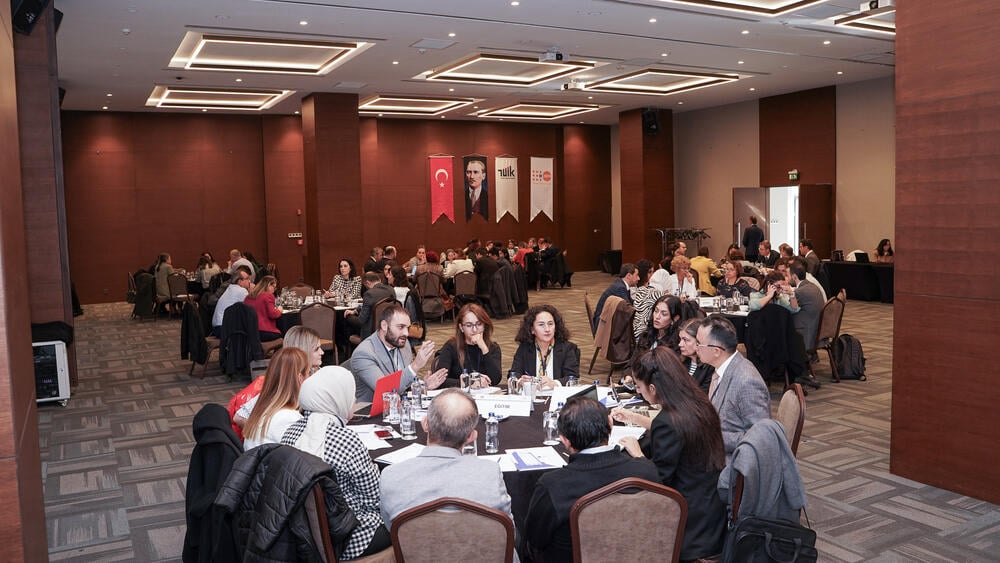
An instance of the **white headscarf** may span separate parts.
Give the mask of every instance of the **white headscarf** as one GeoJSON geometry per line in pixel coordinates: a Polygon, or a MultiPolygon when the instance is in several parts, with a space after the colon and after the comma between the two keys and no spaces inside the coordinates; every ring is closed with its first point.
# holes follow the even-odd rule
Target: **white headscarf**
{"type": "Polygon", "coordinates": [[[351,372],[341,366],[327,366],[320,369],[304,381],[300,387],[299,400],[300,409],[310,411],[305,429],[294,445],[298,449],[322,457],[327,427],[331,424],[343,427],[352,415],[355,398],[355,379],[351,372]]]}

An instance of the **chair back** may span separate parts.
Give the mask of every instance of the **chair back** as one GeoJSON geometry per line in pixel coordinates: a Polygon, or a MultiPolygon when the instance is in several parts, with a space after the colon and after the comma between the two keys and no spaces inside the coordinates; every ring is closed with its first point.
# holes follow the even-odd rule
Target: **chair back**
{"type": "Polygon", "coordinates": [[[128,284],[127,288],[126,301],[129,303],[135,303],[135,298],[137,293],[137,289],[135,280],[133,272],[128,272],[128,284]]]}
{"type": "Polygon", "coordinates": [[[441,293],[442,277],[436,273],[427,271],[416,275],[416,283],[417,291],[422,298],[433,297],[440,297],[441,293]]]}
{"type": "Polygon", "coordinates": [[[372,309],[372,321],[371,332],[373,333],[379,331],[379,321],[384,310],[397,302],[394,296],[390,297],[387,297],[375,303],[372,309]]]}
{"type": "Polygon", "coordinates": [[[740,280],[741,279],[746,280],[752,289],[759,292],[761,286],[760,282],[756,277],[750,276],[741,276],[740,280]]]}
{"type": "Polygon", "coordinates": [[[826,302],[821,310],[819,318],[815,342],[807,343],[812,350],[826,347],[831,345],[838,338],[845,307],[846,309],[846,292],[843,288],[836,296],[832,297],[826,302]]]}
{"type": "Polygon", "coordinates": [[[638,478],[625,478],[585,495],[576,501],[570,510],[570,525],[574,561],[679,561],[687,514],[687,504],[682,495],[672,488],[638,478]],[[630,538],[623,542],[609,542],[607,538],[630,538]]]}
{"type": "Polygon", "coordinates": [[[797,454],[797,448],[799,444],[804,423],[806,404],[805,396],[801,384],[793,383],[783,394],[779,404],[775,418],[783,425],[793,456],[797,454]]]}
{"type": "Polygon", "coordinates": [[[171,297],[176,299],[177,298],[184,299],[188,295],[187,286],[187,278],[183,274],[176,273],[169,275],[167,279],[169,292],[171,297]]]}
{"type": "Polygon", "coordinates": [[[304,307],[300,311],[301,324],[316,331],[322,340],[335,341],[336,310],[328,305],[320,303],[315,303],[304,307]]]}
{"type": "Polygon", "coordinates": [[[297,283],[289,289],[294,292],[304,301],[307,297],[312,295],[315,289],[311,286],[303,283],[297,283]]]}
{"type": "Polygon", "coordinates": [[[594,324],[593,319],[594,315],[592,306],[589,299],[589,292],[584,291],[584,302],[587,316],[588,324],[590,328],[592,336],[596,336],[596,327],[594,324]]]}
{"type": "Polygon", "coordinates": [[[456,295],[474,297],[476,294],[476,284],[477,278],[474,272],[464,272],[457,274],[454,278],[456,295]]]}
{"type": "Polygon", "coordinates": [[[442,498],[408,509],[392,520],[391,535],[396,561],[400,563],[436,563],[442,561],[497,561],[512,562],[514,553],[514,525],[510,518],[501,511],[459,498],[442,498]]]}

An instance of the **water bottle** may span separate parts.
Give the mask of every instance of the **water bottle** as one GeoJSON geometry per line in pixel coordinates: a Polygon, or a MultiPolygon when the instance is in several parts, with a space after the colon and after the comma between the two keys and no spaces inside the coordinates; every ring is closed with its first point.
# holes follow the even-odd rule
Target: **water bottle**
{"type": "Polygon", "coordinates": [[[499,452],[499,424],[495,414],[491,412],[486,421],[486,427],[485,450],[487,454],[494,454],[499,452]]]}

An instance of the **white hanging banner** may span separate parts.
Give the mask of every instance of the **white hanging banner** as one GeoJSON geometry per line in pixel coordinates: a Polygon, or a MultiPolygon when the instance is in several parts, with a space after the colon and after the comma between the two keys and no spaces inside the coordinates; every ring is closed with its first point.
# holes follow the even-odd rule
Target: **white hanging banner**
{"type": "Polygon", "coordinates": [[[505,213],[509,213],[514,219],[518,220],[517,164],[517,158],[511,157],[497,157],[494,159],[495,167],[496,220],[498,224],[505,213]]]}
{"type": "Polygon", "coordinates": [[[531,193],[530,198],[530,220],[534,220],[540,212],[546,214],[550,220],[554,220],[553,203],[553,158],[531,157],[530,186],[531,193]]]}

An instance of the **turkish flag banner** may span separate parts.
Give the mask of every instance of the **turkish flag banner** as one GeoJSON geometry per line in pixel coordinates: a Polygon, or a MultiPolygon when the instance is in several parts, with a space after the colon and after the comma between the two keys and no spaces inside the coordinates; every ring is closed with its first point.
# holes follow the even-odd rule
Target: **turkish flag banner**
{"type": "Polygon", "coordinates": [[[454,223],[454,199],[453,156],[428,156],[431,199],[431,222],[434,223],[443,215],[454,223]]]}

